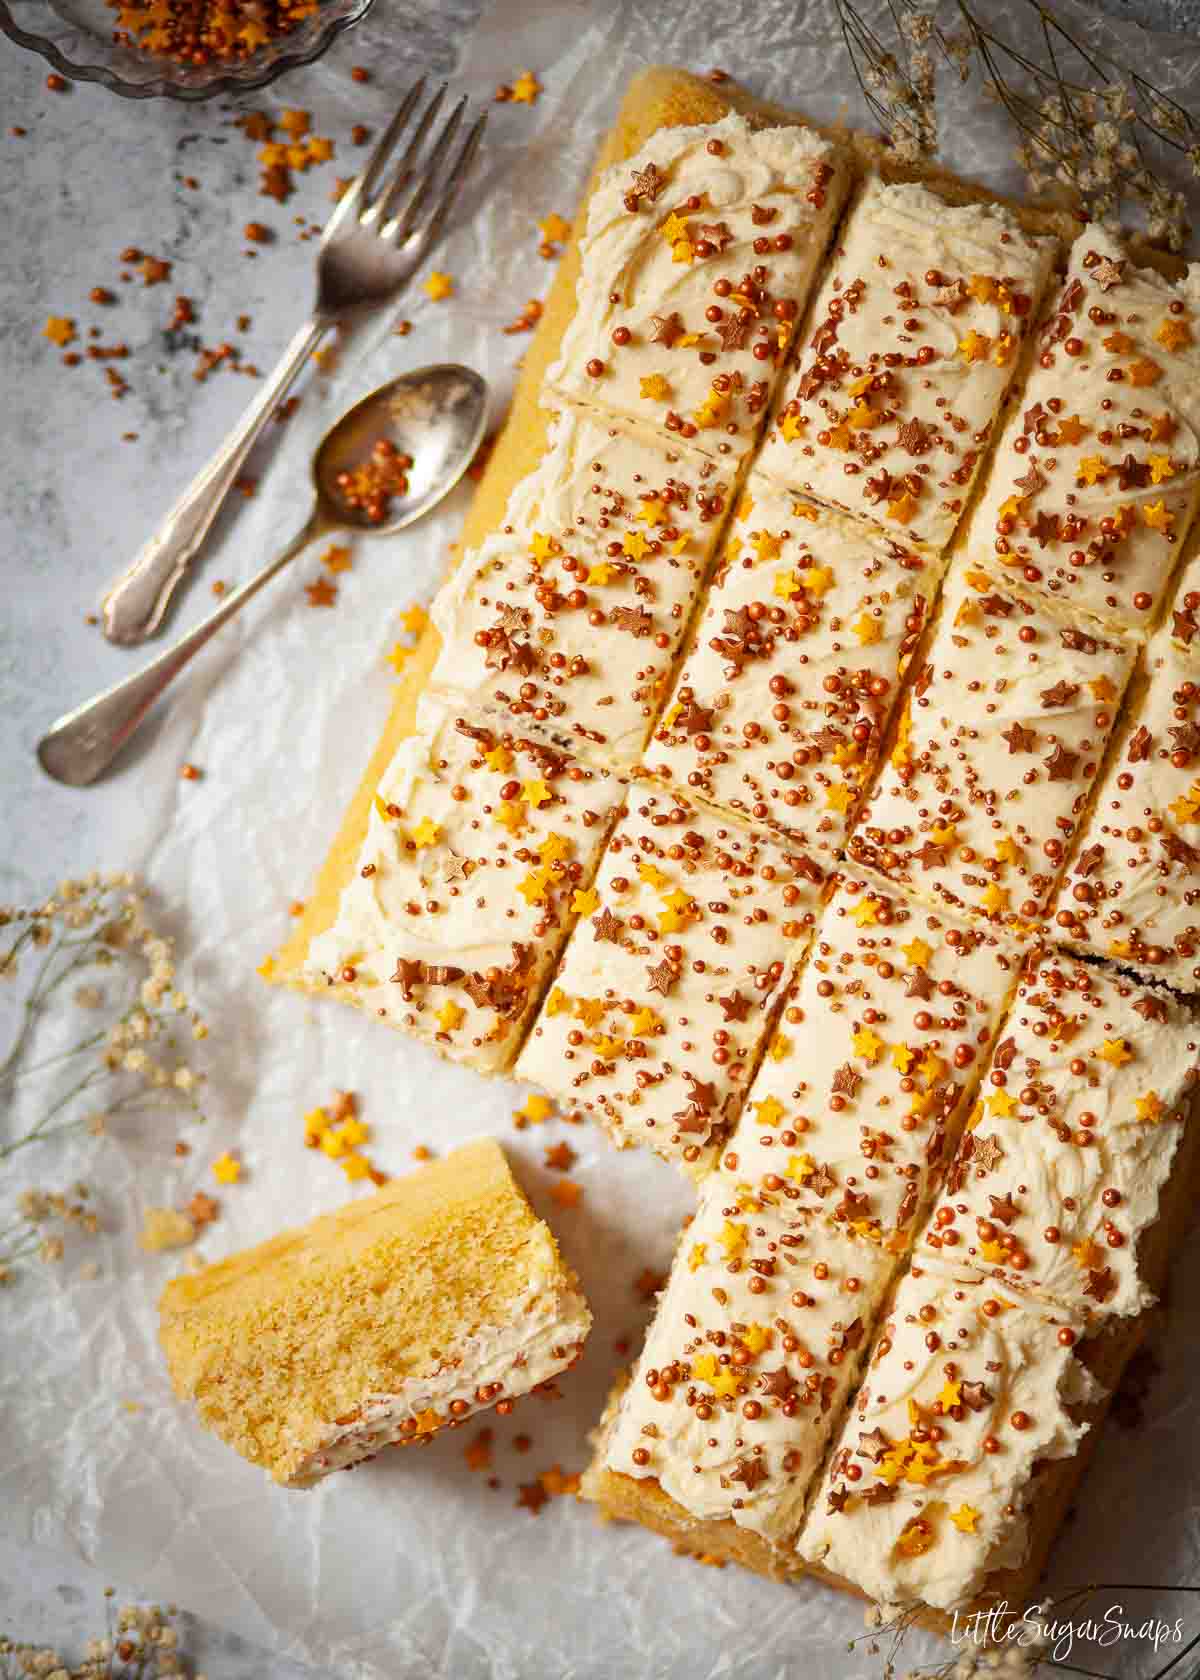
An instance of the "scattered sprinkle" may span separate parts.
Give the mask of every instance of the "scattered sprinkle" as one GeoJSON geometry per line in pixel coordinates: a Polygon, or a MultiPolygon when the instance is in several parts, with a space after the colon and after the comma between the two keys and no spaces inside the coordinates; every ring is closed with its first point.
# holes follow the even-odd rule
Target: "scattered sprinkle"
{"type": "Polygon", "coordinates": [[[242,1171],[242,1162],[226,1151],[214,1161],[212,1166],[213,1174],[217,1182],[223,1185],[232,1185],[239,1181],[242,1171]]]}
{"type": "Polygon", "coordinates": [[[485,1426],[464,1449],[464,1457],[471,1471],[482,1471],[490,1469],[492,1464],[492,1452],[493,1430],[485,1426]]]}
{"type": "Polygon", "coordinates": [[[422,284],[422,288],[430,299],[435,302],[444,300],[452,295],[454,290],[454,281],[452,276],[441,271],[433,270],[422,284]]]}
{"type": "Polygon", "coordinates": [[[338,586],[325,577],[320,577],[313,582],[303,586],[311,608],[331,608],[335,605],[338,594],[338,586]]]}
{"type": "Polygon", "coordinates": [[[47,319],[42,335],[60,348],[75,340],[76,334],[75,319],[68,317],[60,317],[51,315],[47,319]]]}
{"type": "Polygon", "coordinates": [[[533,105],[542,90],[542,85],[534,72],[525,69],[511,85],[509,98],[512,102],[533,105]]]}
{"type": "Polygon", "coordinates": [[[519,1130],[530,1124],[542,1124],[553,1116],[556,1105],[552,1099],[540,1093],[534,1092],[529,1094],[522,1108],[514,1112],[514,1120],[519,1130]]]}

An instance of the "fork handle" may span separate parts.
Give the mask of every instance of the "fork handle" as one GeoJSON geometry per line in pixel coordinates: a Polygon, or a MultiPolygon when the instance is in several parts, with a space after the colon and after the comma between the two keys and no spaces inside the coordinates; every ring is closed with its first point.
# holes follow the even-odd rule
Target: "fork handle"
{"type": "Polygon", "coordinates": [[[313,317],[295,334],[262,389],[222,445],[173,506],[163,523],[111,586],[102,601],[102,622],[105,636],[114,643],[131,645],[144,641],[159,629],[172,597],[208,533],[252,446],[327,330],[328,323],[313,317]]]}

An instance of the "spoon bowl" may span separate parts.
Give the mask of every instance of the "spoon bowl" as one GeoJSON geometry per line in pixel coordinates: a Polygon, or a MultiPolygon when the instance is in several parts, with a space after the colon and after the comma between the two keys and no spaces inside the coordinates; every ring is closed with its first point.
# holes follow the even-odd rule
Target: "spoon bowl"
{"type": "Polygon", "coordinates": [[[487,386],[480,374],[459,364],[438,364],[401,376],[374,391],[345,413],[325,435],[312,461],[312,479],[321,516],[329,523],[373,535],[388,535],[400,531],[430,511],[457,484],[472,462],[484,437],[487,420],[487,386]],[[340,474],[362,468],[381,440],[412,463],[406,470],[407,489],[390,494],[386,520],[377,521],[348,503],[337,482],[340,474]]]}
{"type": "Polygon", "coordinates": [[[319,536],[341,528],[372,535],[394,535],[430,511],[458,483],[476,455],[487,421],[487,384],[478,373],[456,364],[440,364],[398,377],[353,406],[327,433],[313,459],[314,504],[302,529],[258,574],[223,599],[220,605],[194,629],[140,671],[61,717],[38,742],[37,757],[44,771],[69,786],[87,786],[105,771],[166,687],[216,631],[319,536]],[[376,517],[348,501],[341,476],[361,471],[381,443],[390,453],[389,460],[407,462],[375,504],[376,517]]]}

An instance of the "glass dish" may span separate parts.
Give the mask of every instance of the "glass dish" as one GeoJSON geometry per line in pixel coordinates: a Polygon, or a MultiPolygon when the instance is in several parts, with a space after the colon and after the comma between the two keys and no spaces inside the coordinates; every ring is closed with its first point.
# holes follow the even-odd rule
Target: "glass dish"
{"type": "Polygon", "coordinates": [[[333,39],[364,17],[374,0],[322,0],[316,11],[287,34],[266,43],[244,60],[215,60],[201,66],[183,64],[113,42],[116,13],[102,0],[0,0],[0,31],[21,46],[41,55],[53,68],[71,80],[97,82],[124,98],[143,99],[164,97],[193,102],[264,87],[291,68],[313,62],[323,54],[333,39]]]}

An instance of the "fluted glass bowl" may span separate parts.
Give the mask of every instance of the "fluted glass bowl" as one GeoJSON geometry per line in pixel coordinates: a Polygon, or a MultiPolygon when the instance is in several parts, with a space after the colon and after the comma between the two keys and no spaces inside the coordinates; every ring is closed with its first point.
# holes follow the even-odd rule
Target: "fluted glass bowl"
{"type": "Polygon", "coordinates": [[[164,97],[193,102],[264,87],[291,68],[313,62],[322,55],[332,40],[365,16],[374,0],[320,0],[317,10],[288,33],[266,43],[244,60],[214,60],[203,66],[180,64],[113,41],[116,13],[102,0],[0,0],[0,30],[17,44],[41,55],[53,68],[71,80],[98,82],[122,97],[138,99],[164,97]]]}

